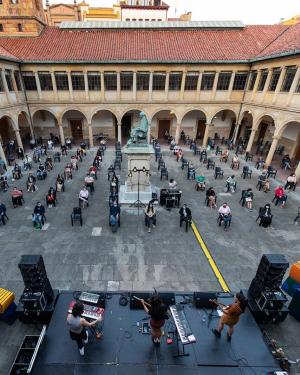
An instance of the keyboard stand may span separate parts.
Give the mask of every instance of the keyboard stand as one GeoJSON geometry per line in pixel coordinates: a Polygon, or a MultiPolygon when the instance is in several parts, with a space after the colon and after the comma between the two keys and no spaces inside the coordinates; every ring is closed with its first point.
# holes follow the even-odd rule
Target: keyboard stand
{"type": "Polygon", "coordinates": [[[172,358],[184,357],[182,356],[187,356],[191,355],[189,353],[185,353],[185,345],[182,345],[182,353],[180,353],[180,349],[179,342],[181,342],[178,332],[177,328],[176,327],[175,331],[167,332],[173,335],[173,339],[175,335],[175,338],[176,342],[177,354],[172,356],[174,357],[172,358]]]}

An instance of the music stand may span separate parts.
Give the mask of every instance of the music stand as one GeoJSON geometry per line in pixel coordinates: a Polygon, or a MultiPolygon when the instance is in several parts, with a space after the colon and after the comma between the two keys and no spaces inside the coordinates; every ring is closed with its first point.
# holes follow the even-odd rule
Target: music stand
{"type": "Polygon", "coordinates": [[[141,169],[134,167],[132,171],[131,169],[128,174],[128,177],[132,177],[132,173],[138,173],[138,197],[136,201],[129,206],[130,207],[137,207],[138,209],[138,217],[139,215],[139,211],[140,207],[144,207],[146,206],[140,199],[140,173],[142,172],[146,173],[147,176],[150,176],[149,170],[148,170],[144,167],[141,169]]]}

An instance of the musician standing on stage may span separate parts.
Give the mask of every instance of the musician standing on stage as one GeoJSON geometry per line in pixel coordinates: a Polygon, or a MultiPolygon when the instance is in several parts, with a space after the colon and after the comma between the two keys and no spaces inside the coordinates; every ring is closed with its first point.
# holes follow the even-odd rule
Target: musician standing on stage
{"type": "Polygon", "coordinates": [[[223,314],[220,319],[218,325],[217,329],[212,330],[216,337],[221,338],[221,333],[224,327],[224,325],[228,325],[227,340],[230,341],[234,330],[234,327],[239,321],[240,316],[245,310],[247,303],[245,298],[242,293],[237,293],[235,297],[234,303],[228,306],[218,303],[215,300],[214,303],[220,306],[222,310],[223,314]]]}
{"type": "MultiPolygon", "coordinates": [[[[84,354],[84,344],[88,344],[88,333],[86,328],[93,327],[102,320],[102,317],[90,323],[80,316],[84,313],[84,305],[80,302],[76,302],[73,307],[71,314],[68,314],[67,321],[67,325],[69,326],[69,330],[70,336],[72,340],[76,341],[81,356],[85,355],[84,354]]],[[[101,334],[98,334],[97,338],[101,338],[101,334]]]]}
{"type": "Polygon", "coordinates": [[[160,345],[160,341],[162,333],[161,329],[165,323],[165,319],[168,318],[167,311],[167,306],[163,304],[162,300],[161,299],[158,294],[154,294],[151,298],[150,303],[150,307],[142,298],[141,302],[144,308],[145,312],[149,314],[150,316],[150,321],[152,340],[155,345],[158,346],[160,345]]]}

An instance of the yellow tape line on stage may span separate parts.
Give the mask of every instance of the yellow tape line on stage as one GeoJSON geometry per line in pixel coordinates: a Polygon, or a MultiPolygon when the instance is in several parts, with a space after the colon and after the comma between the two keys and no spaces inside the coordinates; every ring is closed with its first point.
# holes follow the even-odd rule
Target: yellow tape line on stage
{"type": "Polygon", "coordinates": [[[224,292],[230,292],[230,290],[219,269],[210,252],[203,240],[194,222],[192,222],[192,228],[197,239],[203,252],[205,255],[216,277],[224,292]]]}

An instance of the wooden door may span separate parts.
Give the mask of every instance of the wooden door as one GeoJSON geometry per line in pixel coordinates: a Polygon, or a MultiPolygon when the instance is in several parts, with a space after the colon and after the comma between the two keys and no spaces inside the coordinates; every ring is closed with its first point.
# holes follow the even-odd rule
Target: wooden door
{"type": "Polygon", "coordinates": [[[125,142],[126,141],[129,139],[131,131],[131,126],[132,120],[131,115],[127,115],[123,117],[121,127],[121,132],[122,138],[125,142]]]}
{"type": "Polygon", "coordinates": [[[196,135],[196,139],[203,139],[204,137],[206,125],[206,122],[203,120],[198,120],[197,131],[196,135]]]}
{"type": "Polygon", "coordinates": [[[82,121],[83,120],[70,120],[70,123],[72,135],[73,141],[78,141],[83,139],[82,121]]]}
{"type": "Polygon", "coordinates": [[[165,139],[166,130],[170,135],[170,120],[159,120],[158,134],[158,138],[161,139],[165,139]]]}
{"type": "Polygon", "coordinates": [[[267,129],[269,125],[268,123],[261,123],[260,128],[258,139],[259,140],[264,139],[267,129]]]}

